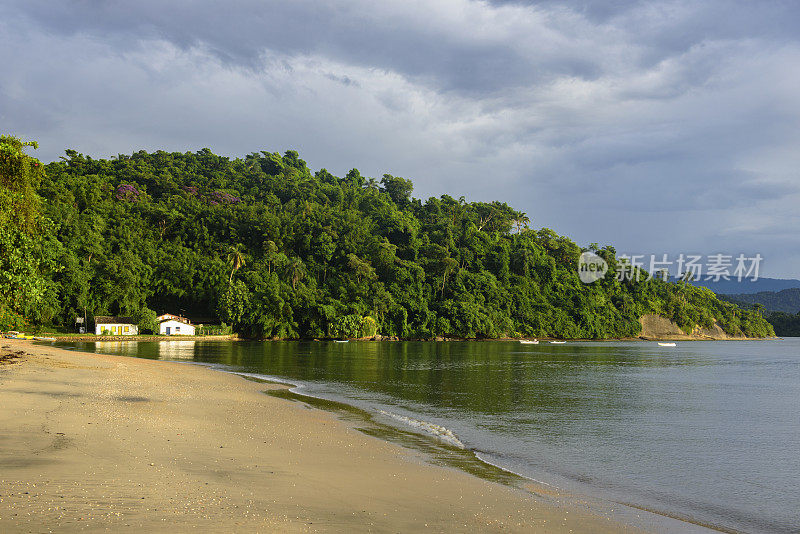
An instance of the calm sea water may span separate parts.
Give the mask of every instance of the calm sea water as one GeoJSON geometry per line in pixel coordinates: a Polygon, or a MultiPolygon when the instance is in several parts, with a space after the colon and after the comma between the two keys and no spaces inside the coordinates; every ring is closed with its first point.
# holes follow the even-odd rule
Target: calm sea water
{"type": "Polygon", "coordinates": [[[680,342],[673,349],[646,342],[578,342],[561,345],[522,345],[516,342],[388,342],[384,343],[268,342],[103,342],[72,345],[82,350],[168,360],[193,361],[296,383],[302,393],[352,404],[389,423],[410,428],[473,450],[483,459],[523,475],[573,491],[597,495],[725,529],[753,532],[800,532],[800,338],[749,342],[680,342]]]}

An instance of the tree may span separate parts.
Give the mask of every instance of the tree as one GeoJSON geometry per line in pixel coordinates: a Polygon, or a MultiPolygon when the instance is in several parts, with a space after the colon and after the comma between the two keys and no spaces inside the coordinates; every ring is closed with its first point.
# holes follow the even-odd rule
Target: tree
{"type": "Polygon", "coordinates": [[[232,267],[231,273],[229,279],[229,284],[232,283],[233,274],[245,265],[245,261],[242,246],[239,244],[229,247],[228,260],[232,267]]]}
{"type": "Polygon", "coordinates": [[[38,144],[34,141],[23,141],[18,138],[4,134],[0,138],[0,191],[2,195],[0,199],[4,224],[12,224],[27,234],[32,234],[37,230],[40,219],[40,200],[36,190],[43,176],[43,167],[39,161],[25,153],[26,147],[38,148],[38,144]]]}
{"type": "Polygon", "coordinates": [[[137,322],[140,335],[141,334],[147,332],[154,333],[158,333],[158,329],[159,325],[157,319],[157,312],[146,307],[142,307],[138,312],[133,315],[133,319],[137,322]]]}
{"type": "Polygon", "coordinates": [[[369,177],[371,178],[367,178],[364,187],[366,189],[374,192],[379,190],[379,187],[378,182],[375,178],[369,177]]]}
{"type": "Polygon", "coordinates": [[[42,247],[52,230],[50,223],[40,214],[40,199],[36,191],[43,174],[41,163],[24,152],[27,147],[37,148],[37,143],[30,141],[24,142],[15,137],[4,135],[0,137],[0,329],[21,328],[34,319],[41,319],[42,305],[47,302],[51,282],[42,272],[47,269],[55,269],[54,258],[45,256],[48,251],[42,247]]]}
{"type": "Polygon", "coordinates": [[[251,295],[247,287],[240,279],[233,283],[229,284],[220,297],[217,307],[217,315],[224,321],[232,324],[236,327],[241,327],[246,319],[251,307],[251,295]]]}
{"type": "Polygon", "coordinates": [[[409,180],[399,177],[395,177],[388,174],[384,174],[380,182],[382,185],[384,190],[398,206],[405,206],[409,201],[413,188],[413,183],[409,180]]]}
{"type": "Polygon", "coordinates": [[[276,244],[272,240],[268,240],[263,243],[264,257],[267,263],[268,269],[268,273],[271,273],[273,269],[278,258],[278,249],[276,244]]]}
{"type": "Polygon", "coordinates": [[[357,283],[360,283],[364,280],[369,280],[375,278],[375,272],[369,262],[362,260],[354,254],[348,254],[348,266],[349,268],[356,278],[357,283]]]}
{"type": "Polygon", "coordinates": [[[522,233],[524,230],[528,229],[528,225],[530,224],[530,220],[524,213],[520,213],[518,217],[516,217],[513,221],[518,233],[522,233]]]}
{"type": "Polygon", "coordinates": [[[361,319],[360,330],[360,337],[373,337],[377,335],[378,331],[378,323],[373,317],[369,316],[365,316],[361,319]]]}
{"type": "Polygon", "coordinates": [[[305,271],[303,263],[299,258],[292,258],[287,265],[287,273],[292,284],[292,289],[295,290],[297,286],[297,283],[303,279],[305,275],[305,271]]]}

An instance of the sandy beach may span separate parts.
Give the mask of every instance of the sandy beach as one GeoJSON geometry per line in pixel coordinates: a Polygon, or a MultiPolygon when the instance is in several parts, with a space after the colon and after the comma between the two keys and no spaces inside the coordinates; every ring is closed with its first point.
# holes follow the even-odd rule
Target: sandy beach
{"type": "Polygon", "coordinates": [[[639,532],[634,528],[557,496],[539,494],[486,481],[457,470],[427,464],[419,453],[365,435],[328,412],[263,394],[271,386],[198,366],[75,352],[13,340],[1,340],[2,354],[24,351],[20,358],[0,365],[0,532],[144,531],[295,532],[639,532]]]}

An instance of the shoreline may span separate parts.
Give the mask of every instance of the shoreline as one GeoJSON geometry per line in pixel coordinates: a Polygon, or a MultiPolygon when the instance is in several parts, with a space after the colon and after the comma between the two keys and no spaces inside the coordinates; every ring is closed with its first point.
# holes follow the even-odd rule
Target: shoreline
{"type": "Polygon", "coordinates": [[[77,334],[61,335],[55,334],[42,334],[42,336],[50,337],[59,342],[127,341],[237,341],[241,339],[236,334],[214,335],[185,336],[179,335],[111,335],[77,334]]]}
{"type": "MultiPolygon", "coordinates": [[[[721,328],[714,319],[711,326],[705,327],[696,324],[689,334],[671,319],[655,314],[645,314],[639,318],[641,329],[638,335],[629,337],[593,338],[564,338],[545,336],[537,338],[541,341],[657,341],[747,341],[777,339],[779,336],[767,337],[750,337],[739,335],[731,335],[721,328]]],[[[167,341],[190,340],[201,341],[222,340],[229,341],[250,339],[240,338],[237,334],[194,336],[140,335],[127,336],[123,335],[96,335],[89,333],[85,334],[48,334],[56,341],[167,341]]],[[[395,336],[384,336],[379,335],[357,338],[346,338],[342,340],[335,338],[281,338],[251,339],[255,341],[385,341],[391,342],[404,341],[517,341],[535,338],[537,336],[506,336],[495,338],[464,338],[447,334],[439,335],[428,338],[403,338],[395,336]]]]}
{"type": "MultiPolygon", "coordinates": [[[[229,335],[197,336],[161,336],[139,335],[132,336],[74,335],[66,336],[50,335],[55,342],[81,342],[114,341],[120,342],[133,341],[139,342],[146,341],[241,341],[264,342],[331,342],[339,340],[314,338],[304,339],[287,338],[275,339],[258,339],[242,338],[234,334],[229,335]]],[[[653,342],[662,341],[763,341],[781,339],[781,336],[767,337],[739,337],[729,336],[723,337],[680,335],[666,335],[664,336],[647,336],[612,338],[565,338],[543,337],[535,338],[542,342],[558,341],[575,342],[608,342],[631,341],[653,342]]],[[[518,341],[530,339],[532,337],[473,338],[462,338],[440,337],[426,339],[422,338],[350,338],[345,341],[364,342],[478,342],[518,341]]]]}
{"type": "MultiPolygon", "coordinates": [[[[430,447],[430,443],[440,441],[431,434],[420,431],[410,431],[417,437],[429,442],[427,446],[421,445],[419,439],[402,439],[402,435],[410,432],[377,421],[376,417],[363,408],[340,401],[313,395],[304,391],[305,385],[280,377],[233,371],[218,370],[257,382],[279,386],[280,388],[266,393],[279,398],[308,404],[314,409],[343,414],[346,419],[351,419],[354,414],[369,425],[391,429],[390,434],[401,434],[400,438],[388,436],[386,432],[380,433],[380,439],[399,444],[405,448],[425,451],[426,455],[436,457],[435,465],[444,465],[470,474],[481,479],[540,495],[559,496],[567,500],[578,500],[582,508],[615,517],[627,526],[639,527],[646,523],[648,527],[657,527],[646,531],[703,534],[717,532],[734,534],[738,532],[725,527],[621,500],[604,500],[599,496],[590,497],[592,492],[573,493],[557,486],[520,473],[486,458],[484,453],[466,447],[460,442],[454,444],[447,435],[440,440],[445,444],[440,447],[430,447]],[[646,512],[649,521],[644,521],[637,512],[646,512]],[[453,457],[454,449],[459,452],[453,457]]],[[[364,428],[359,424],[359,431],[375,436],[379,435],[372,429],[364,428]]]]}
{"type": "Polygon", "coordinates": [[[614,513],[602,514],[571,497],[496,484],[457,470],[428,463],[421,454],[365,434],[333,414],[263,393],[281,388],[199,366],[79,352],[3,339],[4,352],[25,351],[22,360],[0,366],[0,403],[8,408],[0,412],[4,443],[0,450],[0,531],[55,529],[62,531],[108,528],[117,530],[213,528],[217,530],[348,531],[359,529],[414,531],[427,527],[435,531],[641,532],[639,527],[624,522],[614,513]]]}

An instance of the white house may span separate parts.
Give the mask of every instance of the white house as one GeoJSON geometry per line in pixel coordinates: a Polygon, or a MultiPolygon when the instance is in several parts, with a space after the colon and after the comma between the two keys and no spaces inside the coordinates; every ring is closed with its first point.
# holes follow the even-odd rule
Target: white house
{"type": "Polygon", "coordinates": [[[158,317],[157,319],[159,323],[159,335],[180,335],[195,336],[195,326],[186,318],[169,314],[165,314],[158,317]]]}
{"type": "Polygon", "coordinates": [[[138,335],[138,325],[129,317],[103,316],[95,316],[95,335],[138,335]]]}

